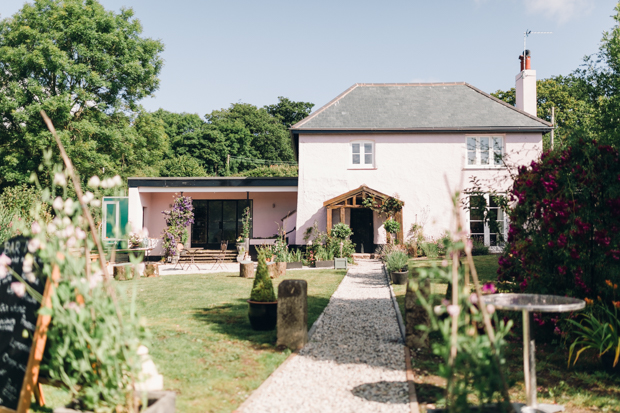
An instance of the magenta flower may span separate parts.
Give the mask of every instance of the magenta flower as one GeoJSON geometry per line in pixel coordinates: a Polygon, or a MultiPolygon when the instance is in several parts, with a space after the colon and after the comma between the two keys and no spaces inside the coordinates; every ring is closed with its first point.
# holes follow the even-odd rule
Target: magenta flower
{"type": "Polygon", "coordinates": [[[489,283],[485,283],[482,288],[482,293],[485,294],[493,294],[497,292],[497,290],[494,284],[495,283],[490,282],[489,283]]]}

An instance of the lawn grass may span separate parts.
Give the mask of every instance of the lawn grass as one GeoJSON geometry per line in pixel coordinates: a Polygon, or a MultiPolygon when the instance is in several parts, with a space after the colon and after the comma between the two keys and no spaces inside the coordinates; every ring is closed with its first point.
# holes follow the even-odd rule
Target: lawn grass
{"type": "MultiPolygon", "coordinates": [[[[481,283],[492,282],[496,281],[497,275],[498,263],[499,255],[482,255],[473,257],[479,279],[481,283]]],[[[412,259],[408,262],[410,268],[433,265],[440,265],[445,258],[441,257],[436,259],[412,259]]],[[[405,301],[406,285],[393,285],[394,292],[404,320],[404,309],[405,301]]],[[[431,292],[435,294],[445,293],[447,285],[445,284],[431,284],[431,292]]]]}
{"type": "MultiPolygon", "coordinates": [[[[164,379],[164,389],[177,391],[177,412],[232,412],[290,355],[290,350],[280,351],[275,350],[276,331],[256,332],[251,329],[247,315],[248,305],[246,301],[249,297],[253,280],[240,278],[238,273],[220,273],[193,275],[172,275],[156,278],[143,278],[136,281],[138,290],[137,303],[139,314],[147,319],[152,336],[149,351],[164,379]]],[[[308,327],[312,325],[323,311],[346,272],[333,270],[287,270],[287,275],[273,281],[277,292],[277,285],[284,279],[305,279],[308,283],[308,327]]],[[[48,406],[58,406],[68,403],[65,391],[44,385],[48,406]]],[[[132,281],[126,281],[123,285],[132,286],[132,281]]],[[[45,408],[36,411],[50,411],[45,408]]]]}

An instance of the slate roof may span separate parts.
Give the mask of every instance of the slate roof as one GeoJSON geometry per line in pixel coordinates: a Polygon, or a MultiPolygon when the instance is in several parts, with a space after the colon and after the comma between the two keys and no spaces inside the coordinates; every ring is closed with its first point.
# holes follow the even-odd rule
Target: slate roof
{"type": "Polygon", "coordinates": [[[526,113],[466,83],[373,84],[356,84],[305,119],[292,126],[291,131],[295,134],[302,132],[389,131],[492,131],[497,132],[520,131],[543,132],[551,130],[551,126],[548,122],[526,113]]]}

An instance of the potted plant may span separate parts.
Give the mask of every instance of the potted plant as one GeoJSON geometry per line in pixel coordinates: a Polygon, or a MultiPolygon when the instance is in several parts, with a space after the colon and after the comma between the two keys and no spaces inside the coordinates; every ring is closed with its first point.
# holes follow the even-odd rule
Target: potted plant
{"type": "Polygon", "coordinates": [[[408,258],[407,254],[401,251],[394,251],[387,255],[386,260],[386,266],[388,271],[391,275],[392,283],[394,284],[403,285],[407,283],[408,277],[408,269],[407,271],[408,258]]]}
{"type": "MultiPolygon", "coordinates": [[[[250,235],[251,221],[250,208],[246,207],[243,212],[242,219],[242,230],[240,236],[242,243],[244,244],[245,252],[249,253],[250,249],[250,235]]],[[[239,243],[239,239],[237,242],[239,243]]]]}
{"type": "Polygon", "coordinates": [[[287,256],[287,269],[301,269],[303,265],[302,262],[302,254],[301,250],[297,249],[289,251],[289,252],[287,256]]]}
{"type": "Polygon", "coordinates": [[[249,310],[248,314],[251,326],[254,330],[263,331],[273,330],[276,326],[277,320],[277,302],[272,282],[269,275],[265,258],[265,254],[264,250],[260,250],[258,256],[258,266],[249,301],[249,310]]]}

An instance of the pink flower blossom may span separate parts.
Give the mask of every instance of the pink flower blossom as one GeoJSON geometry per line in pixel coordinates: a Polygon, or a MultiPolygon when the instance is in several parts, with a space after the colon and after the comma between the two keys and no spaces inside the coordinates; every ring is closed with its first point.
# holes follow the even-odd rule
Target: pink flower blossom
{"type": "Polygon", "coordinates": [[[40,224],[36,221],[34,221],[31,226],[31,231],[33,234],[37,234],[41,232],[41,228],[40,224]]]}
{"type": "Polygon", "coordinates": [[[447,306],[447,313],[454,317],[458,316],[458,315],[460,312],[460,307],[457,305],[451,305],[447,306]]]}
{"type": "Polygon", "coordinates": [[[11,288],[15,294],[19,297],[23,297],[24,296],[26,292],[26,285],[20,282],[12,282],[11,284],[11,288]]]}
{"type": "Polygon", "coordinates": [[[497,290],[495,286],[493,283],[489,282],[484,284],[482,289],[482,293],[487,294],[494,294],[498,291],[497,290]]]}

